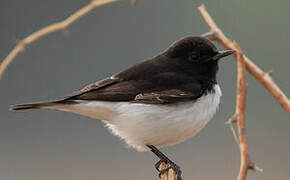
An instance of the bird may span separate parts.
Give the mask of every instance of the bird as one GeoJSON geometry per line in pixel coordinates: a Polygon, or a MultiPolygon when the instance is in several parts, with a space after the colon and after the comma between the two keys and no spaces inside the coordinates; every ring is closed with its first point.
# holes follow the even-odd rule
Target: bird
{"type": "Polygon", "coordinates": [[[234,53],[234,50],[218,50],[211,41],[201,36],[187,36],[176,41],[163,51],[155,56],[142,61],[116,74],[104,79],[88,85],[81,89],[63,97],[50,101],[12,105],[9,110],[42,109],[51,109],[75,113],[95,119],[101,120],[114,135],[118,136],[130,146],[139,151],[151,151],[160,159],[155,165],[156,169],[159,170],[159,166],[162,162],[169,163],[170,167],[161,172],[161,170],[159,176],[171,168],[177,172],[178,179],[182,180],[180,167],[158,149],[162,147],[176,144],[184,141],[192,137],[202,130],[217,112],[222,94],[216,78],[218,70],[218,66],[219,60],[234,53]]]}

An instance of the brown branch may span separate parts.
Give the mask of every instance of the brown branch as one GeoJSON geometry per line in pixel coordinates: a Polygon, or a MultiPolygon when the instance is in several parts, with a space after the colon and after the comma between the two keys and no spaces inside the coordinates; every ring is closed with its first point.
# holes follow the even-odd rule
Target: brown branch
{"type": "MultiPolygon", "coordinates": [[[[177,180],[176,172],[171,168],[159,177],[161,178],[159,179],[164,180],[177,180]]],[[[165,163],[161,163],[159,167],[160,172],[161,171],[166,169],[170,167],[170,165],[165,163]]]]}
{"type": "Polygon", "coordinates": [[[135,5],[137,0],[130,0],[131,5],[135,5]]]}
{"type": "Polygon", "coordinates": [[[239,46],[235,41],[234,45],[238,51],[236,52],[237,54],[237,70],[238,68],[237,75],[237,92],[236,105],[236,109],[234,117],[235,118],[234,122],[236,122],[239,136],[239,147],[241,156],[241,160],[240,169],[237,179],[238,180],[244,180],[246,179],[247,171],[250,169],[256,171],[262,172],[264,170],[255,165],[255,163],[251,162],[250,157],[247,139],[246,128],[245,114],[246,100],[247,93],[246,72],[246,65],[244,55],[239,46]]]}
{"type": "Polygon", "coordinates": [[[234,125],[237,121],[237,117],[235,113],[230,119],[229,117],[229,119],[225,124],[231,125],[230,126],[231,130],[234,137],[235,141],[237,144],[238,146],[240,142],[239,137],[238,137],[234,127],[234,125]]]}
{"type": "MultiPolygon", "coordinates": [[[[247,70],[271,93],[276,100],[289,115],[290,115],[290,102],[286,95],[280,89],[275,83],[272,79],[269,74],[264,72],[247,57],[243,54],[243,58],[245,62],[247,70]]],[[[214,35],[218,42],[226,49],[230,49],[237,50],[234,43],[224,35],[224,34],[221,30],[215,23],[212,19],[208,12],[206,10],[204,5],[202,5],[198,8],[206,23],[207,23],[211,30],[212,34],[211,33],[209,34],[214,35]]],[[[233,55],[237,60],[237,54],[233,54],[233,55]]]]}
{"type": "Polygon", "coordinates": [[[237,60],[237,69],[238,67],[237,76],[237,91],[236,108],[235,113],[233,117],[229,119],[227,123],[231,125],[231,129],[236,141],[239,146],[241,157],[240,171],[238,175],[237,180],[245,180],[249,169],[260,171],[263,169],[258,168],[254,163],[250,161],[246,131],[245,115],[246,99],[247,92],[246,73],[246,69],[268,89],[285,110],[287,112],[290,114],[290,104],[288,99],[278,87],[272,80],[270,76],[266,76],[264,72],[253,63],[245,56],[237,43],[229,40],[217,26],[210,16],[206,10],[204,5],[199,7],[199,10],[202,15],[204,19],[211,29],[212,31],[203,35],[207,37],[211,40],[216,40],[227,49],[232,49],[237,52],[233,55],[237,60]],[[233,124],[233,123],[237,123],[238,135],[237,137],[233,124]]]}
{"type": "Polygon", "coordinates": [[[84,7],[80,9],[63,21],[52,24],[45,27],[33,33],[22,40],[18,43],[15,47],[2,62],[0,66],[0,79],[1,79],[4,72],[8,66],[20,52],[22,52],[26,46],[30,44],[40,38],[51,33],[62,30],[66,32],[69,26],[70,26],[76,21],[87,14],[91,11],[97,7],[107,4],[115,2],[120,0],[95,0],[90,3],[84,7]]]}
{"type": "Polygon", "coordinates": [[[246,178],[247,172],[249,168],[250,160],[248,148],[247,137],[246,132],[245,115],[246,99],[247,93],[246,72],[245,59],[244,61],[242,50],[241,52],[240,48],[237,43],[234,43],[234,45],[238,51],[236,51],[237,63],[237,92],[236,107],[236,111],[235,115],[237,120],[237,125],[239,137],[239,143],[241,158],[240,170],[238,175],[237,180],[245,180],[246,178]]]}

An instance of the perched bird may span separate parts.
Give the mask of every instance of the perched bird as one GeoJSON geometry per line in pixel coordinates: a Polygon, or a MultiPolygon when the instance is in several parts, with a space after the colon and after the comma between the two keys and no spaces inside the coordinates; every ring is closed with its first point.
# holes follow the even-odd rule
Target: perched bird
{"type": "Polygon", "coordinates": [[[87,86],[82,89],[62,98],[52,101],[15,105],[11,106],[10,110],[37,109],[53,109],[71,112],[92,118],[102,120],[111,131],[122,139],[129,145],[139,151],[143,151],[150,150],[158,156],[160,160],[156,165],[157,168],[161,162],[169,163],[173,169],[177,172],[178,179],[181,179],[181,172],[178,166],[161,152],[157,148],[178,143],[183,141],[195,135],[204,127],[217,111],[222,93],[216,80],[216,76],[218,69],[218,61],[223,57],[233,54],[236,51],[230,50],[226,50],[218,51],[214,44],[205,38],[191,36],[179,40],[173,43],[168,49],[153,57],[136,64],[129,68],[115,75],[87,86]]]}

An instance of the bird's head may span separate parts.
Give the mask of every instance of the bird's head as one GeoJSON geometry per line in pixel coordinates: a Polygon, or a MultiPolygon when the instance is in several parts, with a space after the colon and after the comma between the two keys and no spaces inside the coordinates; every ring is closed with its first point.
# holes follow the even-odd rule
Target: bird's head
{"type": "Polygon", "coordinates": [[[203,76],[213,76],[214,79],[218,69],[218,61],[222,58],[230,55],[236,52],[233,50],[224,50],[218,51],[214,44],[212,42],[205,38],[197,36],[192,36],[190,37],[186,37],[179,40],[172,44],[163,54],[170,59],[172,59],[186,70],[188,70],[192,73],[197,74],[197,73],[203,76]]]}

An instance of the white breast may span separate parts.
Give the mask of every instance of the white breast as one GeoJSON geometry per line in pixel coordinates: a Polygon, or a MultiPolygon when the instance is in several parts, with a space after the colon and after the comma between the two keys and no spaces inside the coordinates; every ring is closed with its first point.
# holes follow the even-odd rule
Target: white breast
{"type": "Polygon", "coordinates": [[[108,128],[116,135],[125,140],[127,144],[140,151],[148,150],[146,145],[154,145],[158,147],[175,144],[183,141],[193,136],[201,130],[216,113],[220,101],[221,91],[219,85],[214,86],[215,93],[209,93],[206,95],[201,97],[196,101],[165,105],[158,105],[122,102],[107,102],[101,101],[89,102],[83,101],[79,104],[68,107],[57,108],[59,109],[76,113],[91,117],[97,119],[102,119],[106,123],[108,128]]]}

